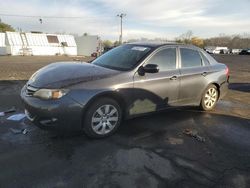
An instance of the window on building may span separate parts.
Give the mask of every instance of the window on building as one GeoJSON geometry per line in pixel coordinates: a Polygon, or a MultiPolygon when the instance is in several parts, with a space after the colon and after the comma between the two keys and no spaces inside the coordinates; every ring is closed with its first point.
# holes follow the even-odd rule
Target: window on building
{"type": "Polygon", "coordinates": [[[64,47],[68,47],[68,46],[67,42],[61,42],[61,45],[64,47]]]}
{"type": "Polygon", "coordinates": [[[47,37],[49,43],[59,43],[58,37],[57,36],[49,35],[47,37]]]}

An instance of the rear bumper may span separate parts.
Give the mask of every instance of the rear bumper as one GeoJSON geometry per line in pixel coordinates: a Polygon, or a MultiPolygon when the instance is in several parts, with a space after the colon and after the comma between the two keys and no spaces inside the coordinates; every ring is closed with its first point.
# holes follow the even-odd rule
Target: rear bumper
{"type": "Polygon", "coordinates": [[[67,95],[62,97],[61,99],[55,100],[44,100],[33,97],[27,96],[25,94],[24,89],[22,89],[21,94],[22,101],[24,102],[26,116],[32,123],[39,127],[43,129],[54,130],[73,131],[82,129],[82,118],[83,106],[75,101],[67,95]]]}
{"type": "Polygon", "coordinates": [[[221,84],[220,87],[220,99],[224,98],[228,92],[229,82],[229,76],[227,80],[227,81],[221,84]]]}

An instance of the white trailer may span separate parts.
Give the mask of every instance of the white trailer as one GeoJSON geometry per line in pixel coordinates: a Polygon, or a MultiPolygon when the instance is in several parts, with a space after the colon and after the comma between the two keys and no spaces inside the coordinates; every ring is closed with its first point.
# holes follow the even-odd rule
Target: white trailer
{"type": "Polygon", "coordinates": [[[101,42],[99,37],[97,36],[92,36],[88,35],[86,36],[76,37],[75,40],[76,40],[77,48],[77,55],[86,56],[90,56],[94,53],[97,53],[98,56],[101,52],[102,47],[101,46],[101,42]]]}

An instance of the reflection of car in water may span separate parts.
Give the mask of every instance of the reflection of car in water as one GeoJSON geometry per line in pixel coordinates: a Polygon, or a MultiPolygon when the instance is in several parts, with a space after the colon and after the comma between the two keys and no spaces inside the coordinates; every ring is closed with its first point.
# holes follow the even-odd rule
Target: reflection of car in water
{"type": "Polygon", "coordinates": [[[214,108],[218,99],[224,96],[228,86],[228,68],[223,64],[217,62],[208,54],[204,51],[194,46],[175,44],[163,44],[131,43],[114,48],[96,59],[90,64],[86,63],[68,62],[51,64],[41,69],[34,74],[23,88],[21,92],[21,97],[24,102],[27,116],[32,122],[42,128],[51,129],[78,130],[84,130],[87,135],[91,137],[104,137],[110,135],[115,132],[124,118],[131,118],[143,114],[177,106],[199,106],[203,110],[210,110],[214,108]]]}

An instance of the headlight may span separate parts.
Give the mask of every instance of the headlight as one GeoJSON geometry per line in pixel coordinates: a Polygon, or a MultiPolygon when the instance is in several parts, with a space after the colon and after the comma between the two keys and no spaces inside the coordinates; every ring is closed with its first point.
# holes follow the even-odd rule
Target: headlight
{"type": "Polygon", "coordinates": [[[36,97],[44,99],[58,99],[67,94],[69,90],[65,89],[40,89],[36,91],[33,95],[35,97],[36,97]]]}

